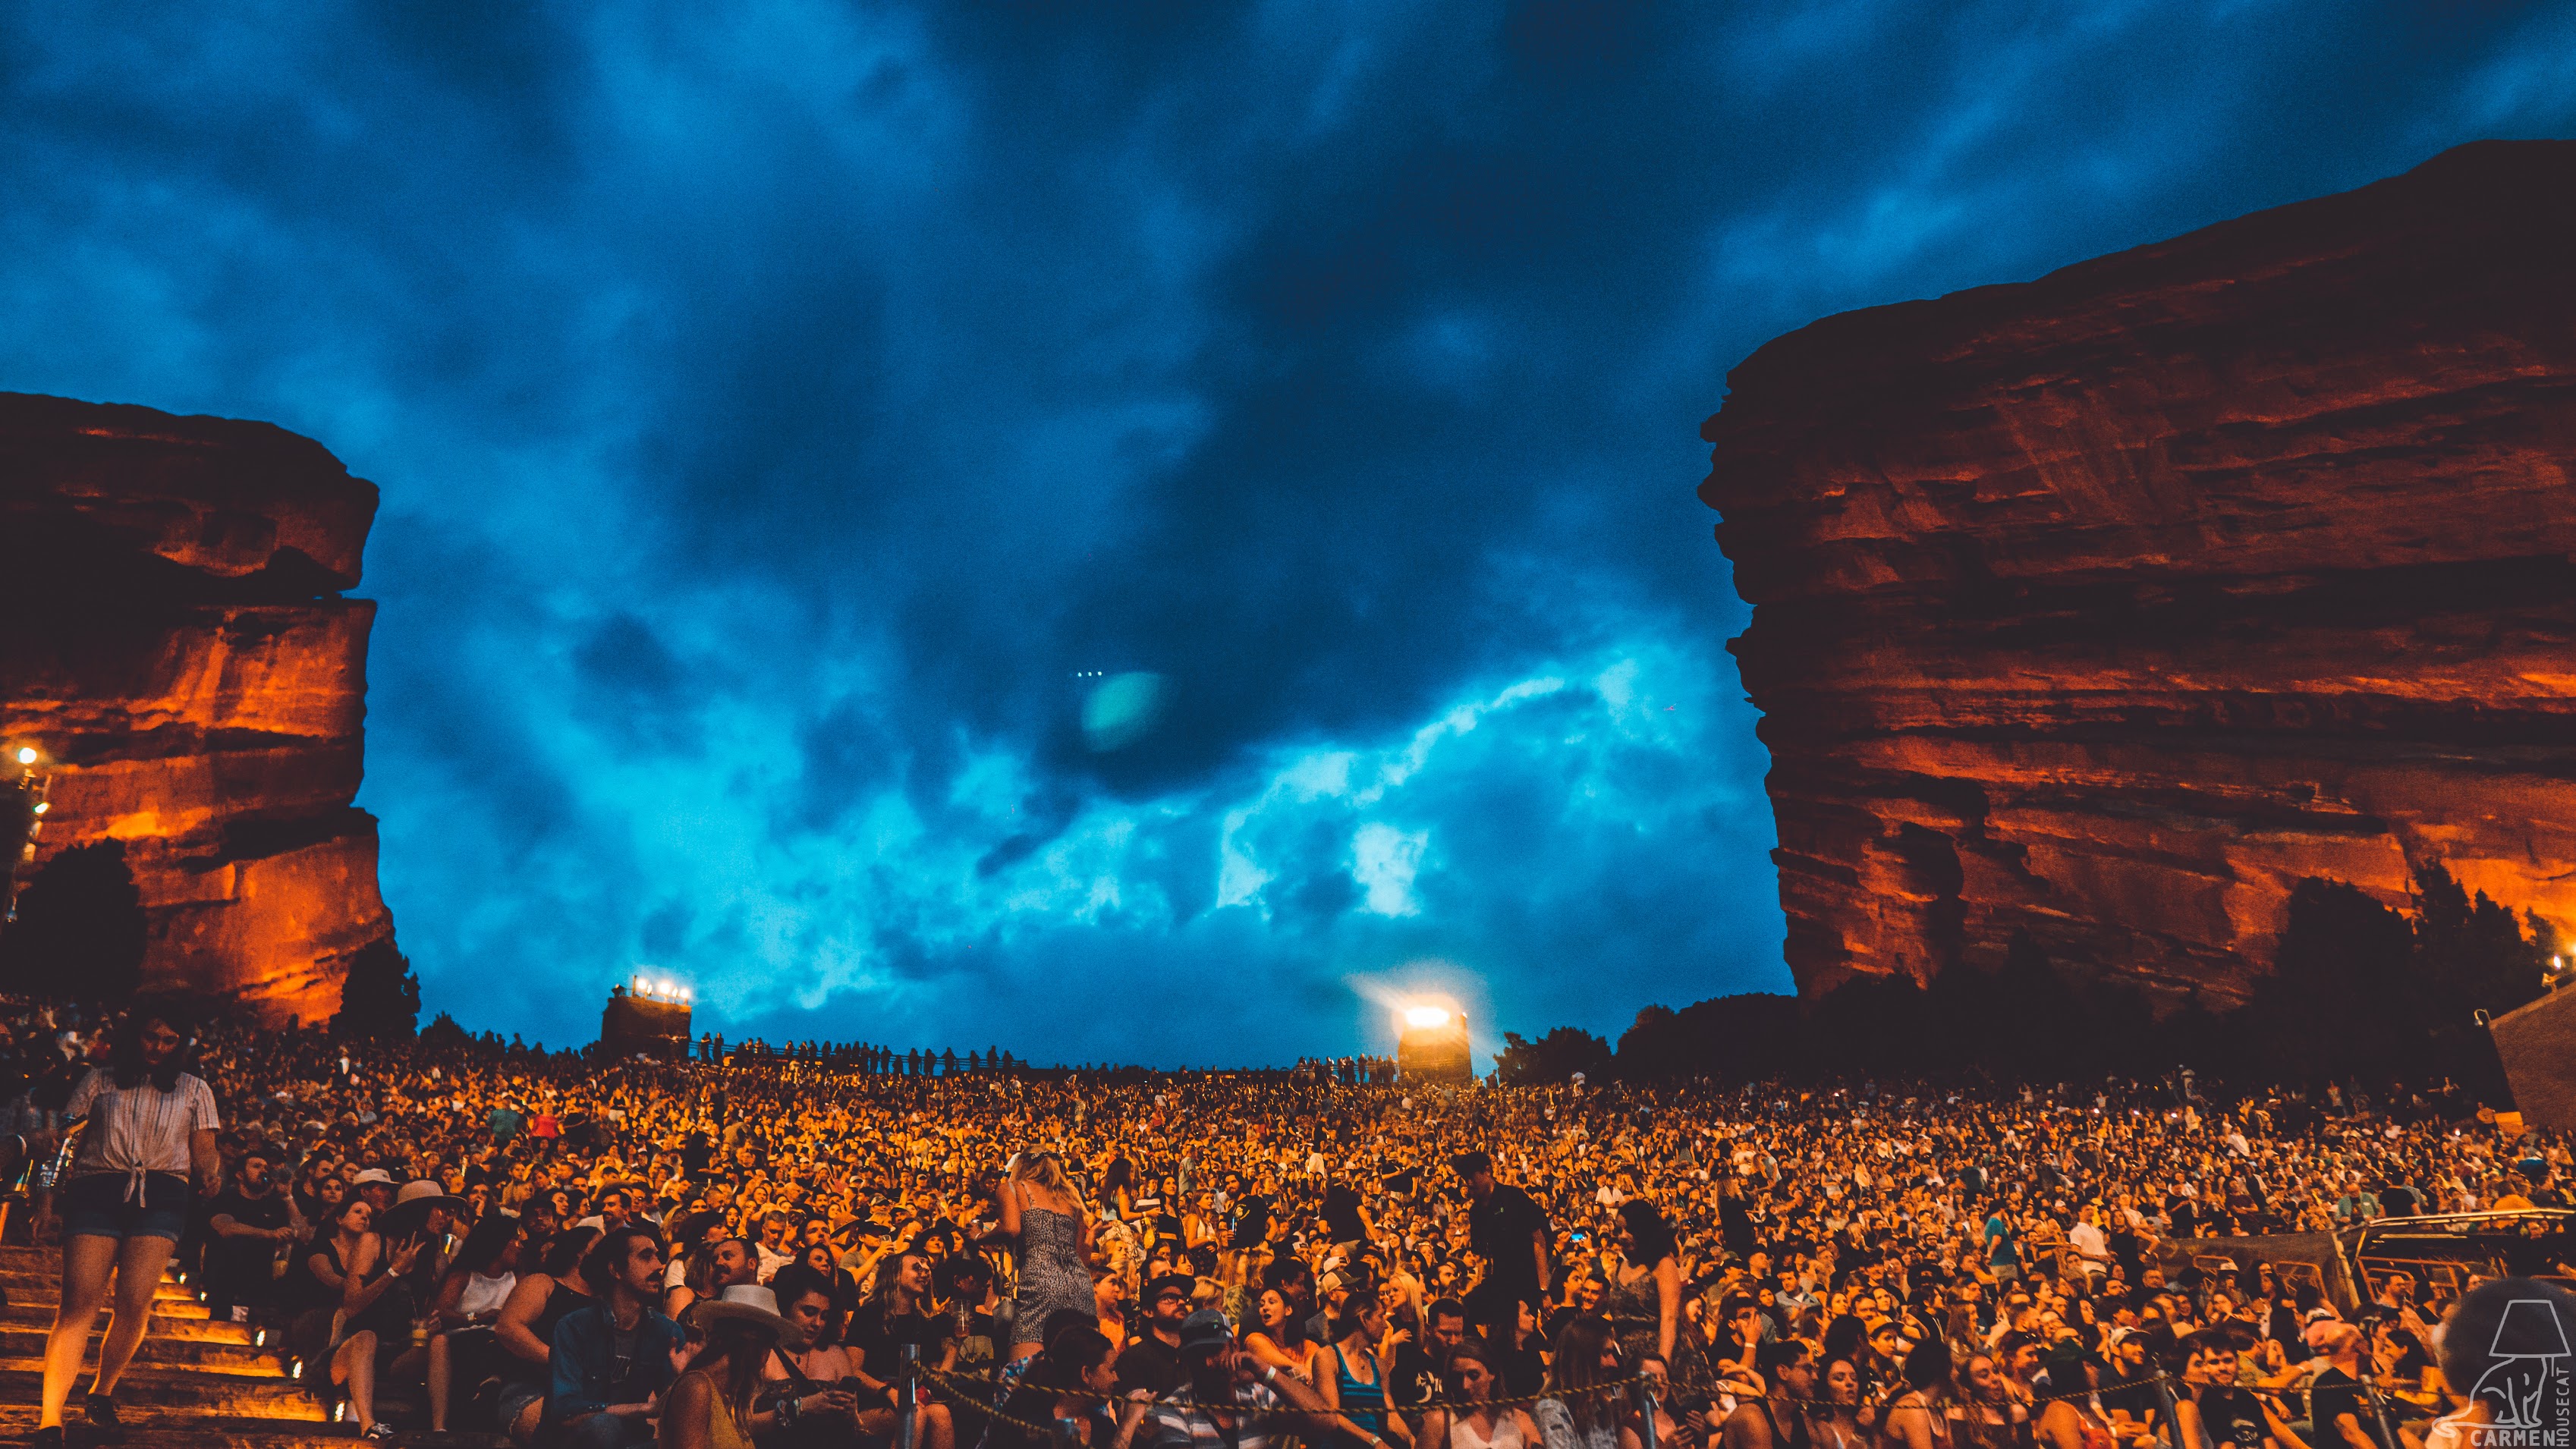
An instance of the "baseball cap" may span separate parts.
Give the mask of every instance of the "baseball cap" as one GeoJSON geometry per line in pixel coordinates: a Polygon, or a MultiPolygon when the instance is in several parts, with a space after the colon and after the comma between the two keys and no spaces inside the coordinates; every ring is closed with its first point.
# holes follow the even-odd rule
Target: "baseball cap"
{"type": "Polygon", "coordinates": [[[355,1180],[355,1185],[362,1186],[373,1184],[393,1185],[393,1180],[388,1172],[380,1168],[369,1168],[360,1172],[355,1180]]]}
{"type": "Polygon", "coordinates": [[[1170,1273],[1149,1280],[1144,1286],[1139,1301],[1149,1306],[1164,1292],[1178,1292],[1186,1302],[1195,1295],[1196,1279],[1188,1274],[1170,1273]]]}
{"type": "Polygon", "coordinates": [[[1222,1311],[1214,1308],[1203,1308],[1193,1312],[1184,1320],[1179,1330],[1180,1348],[1184,1351],[1227,1348],[1233,1341],[1232,1326],[1222,1311]]]}

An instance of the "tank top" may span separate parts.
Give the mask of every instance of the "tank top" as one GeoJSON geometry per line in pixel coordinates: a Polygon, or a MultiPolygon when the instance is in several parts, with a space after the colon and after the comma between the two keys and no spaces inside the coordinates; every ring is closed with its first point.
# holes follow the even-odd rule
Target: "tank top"
{"type": "Polygon", "coordinates": [[[1489,1439],[1478,1437],[1466,1414],[1452,1416],[1449,1427],[1449,1449],[1525,1449],[1526,1442],[1519,1429],[1517,1417],[1507,1412],[1497,1416],[1495,1434],[1489,1439]]]}
{"type": "Polygon", "coordinates": [[[1344,1414],[1354,1423],[1371,1434],[1383,1437],[1387,1426],[1385,1412],[1387,1401],[1381,1375],[1368,1381],[1362,1381],[1354,1376],[1340,1346],[1335,1343],[1333,1351],[1336,1362],[1336,1378],[1339,1403],[1344,1414]]]}
{"type": "Polygon", "coordinates": [[[2083,1449],[2117,1449],[2117,1442],[2107,1425],[2082,1405],[2070,1401],[2070,1406],[2074,1411],[2078,1420],[2080,1442],[2083,1449]]]}
{"type": "Polygon", "coordinates": [[[488,1276],[478,1272],[470,1272],[457,1307],[460,1313],[470,1316],[496,1310],[505,1302],[516,1281],[516,1273],[488,1276]]]}
{"type": "Polygon", "coordinates": [[[1810,1434],[1805,1414],[1793,1412],[1790,1417],[1790,1430],[1785,1436],[1770,1400],[1766,1397],[1753,1400],[1765,1419],[1771,1442],[1778,1449],[1810,1449],[1810,1434]]]}
{"type": "Polygon", "coordinates": [[[327,1259],[335,1275],[345,1276],[345,1267],[335,1238],[323,1237],[314,1242],[310,1251],[296,1256],[293,1276],[293,1294],[299,1310],[308,1311],[315,1309],[338,1307],[342,1300],[341,1290],[329,1287],[309,1267],[311,1257],[318,1255],[327,1259]]]}
{"type": "Polygon", "coordinates": [[[696,1378],[706,1382],[710,1395],[707,1442],[711,1449],[754,1449],[750,1438],[743,1430],[723,1398],[722,1387],[711,1374],[693,1369],[682,1378],[696,1378]]]}
{"type": "MultiPolygon", "coordinates": [[[[556,1326],[568,1313],[591,1302],[590,1296],[570,1288],[559,1280],[552,1284],[545,1304],[529,1328],[539,1342],[551,1344],[556,1326]]],[[[530,1363],[511,1355],[512,1371],[517,1381],[543,1388],[551,1386],[550,1365],[530,1363]]]]}

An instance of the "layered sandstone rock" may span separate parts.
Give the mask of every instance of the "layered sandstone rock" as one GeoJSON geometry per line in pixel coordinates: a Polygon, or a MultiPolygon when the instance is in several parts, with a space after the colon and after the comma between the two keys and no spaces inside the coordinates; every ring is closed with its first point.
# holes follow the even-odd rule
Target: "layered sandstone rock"
{"type": "Polygon", "coordinates": [[[1732,373],[1703,487],[1754,622],[1733,645],[1770,750],[1789,961],[1801,985],[1997,961],[2021,932],[2056,960],[2226,1002],[2270,963],[2289,890],[2302,876],[2338,877],[2403,905],[2417,864],[2432,861],[2507,904],[2576,926],[2576,250],[2576,142],[2471,145],[2362,190],[2280,208],[2017,284],[1831,317],[1764,346],[1732,373]]]}
{"type": "Polygon", "coordinates": [[[376,822],[351,805],[361,778],[366,648],[374,605],[337,596],[355,583],[378,492],[314,443],[267,425],[0,393],[0,596],[11,622],[0,634],[0,740],[41,746],[54,776],[37,867],[71,847],[121,840],[150,924],[145,983],[236,995],[273,1015],[316,1019],[336,1009],[347,958],[393,931],[376,885],[376,822]]]}

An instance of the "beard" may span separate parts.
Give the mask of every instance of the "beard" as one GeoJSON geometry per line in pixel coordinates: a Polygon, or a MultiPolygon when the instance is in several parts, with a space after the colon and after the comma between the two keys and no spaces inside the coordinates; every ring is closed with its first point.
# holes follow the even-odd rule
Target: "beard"
{"type": "Polygon", "coordinates": [[[1212,1362],[1191,1364],[1188,1371],[1189,1380],[1195,1397],[1202,1402],[1231,1403],[1233,1398],[1234,1374],[1230,1365],[1220,1359],[1212,1362]]]}

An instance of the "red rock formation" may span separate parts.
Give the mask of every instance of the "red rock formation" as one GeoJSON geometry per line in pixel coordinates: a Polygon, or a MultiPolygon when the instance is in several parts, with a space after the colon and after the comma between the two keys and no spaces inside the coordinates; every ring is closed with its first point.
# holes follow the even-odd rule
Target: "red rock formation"
{"type": "Polygon", "coordinates": [[[361,778],[366,646],[374,605],[336,595],[355,584],[378,493],[315,443],[267,425],[0,393],[0,595],[12,622],[0,635],[0,740],[38,744],[55,771],[37,865],[76,845],[122,840],[150,923],[145,984],[235,994],[275,1015],[317,1019],[335,1010],[348,957],[393,931],[377,887],[375,820],[351,806],[361,778]]]}
{"type": "Polygon", "coordinates": [[[2434,862],[2507,904],[2576,925],[2576,156],[2576,142],[2474,144],[2365,189],[2272,210],[2017,284],[1831,317],[1767,344],[1733,372],[1702,489],[1754,622],[1733,645],[1770,749],[1789,962],[1801,985],[1999,960],[2018,932],[2059,960],[2229,1001],[2269,965],[2291,886],[2305,875],[2339,877],[2402,905],[2415,863],[2434,862]]]}

